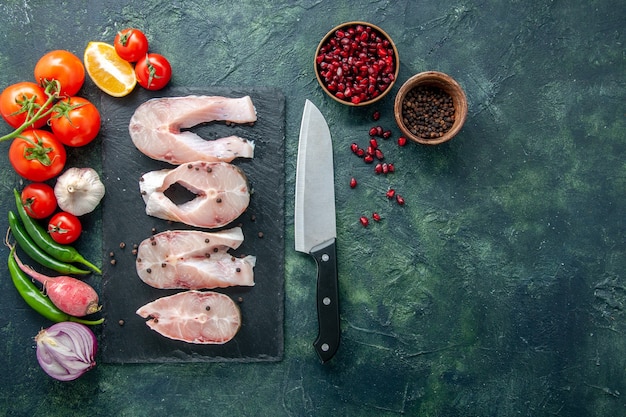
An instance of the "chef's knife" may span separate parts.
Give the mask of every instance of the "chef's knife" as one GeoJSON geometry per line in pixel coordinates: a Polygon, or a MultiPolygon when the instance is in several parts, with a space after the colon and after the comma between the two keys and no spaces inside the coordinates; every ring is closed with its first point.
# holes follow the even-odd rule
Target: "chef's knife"
{"type": "Polygon", "coordinates": [[[294,226],[295,230],[295,250],[312,255],[317,264],[317,307],[319,334],[313,345],[322,363],[332,358],[337,350],[340,338],[340,327],[338,297],[338,283],[336,255],[336,230],[334,184],[333,153],[329,128],[323,116],[314,104],[306,99],[303,113],[299,141],[296,177],[294,226]]]}

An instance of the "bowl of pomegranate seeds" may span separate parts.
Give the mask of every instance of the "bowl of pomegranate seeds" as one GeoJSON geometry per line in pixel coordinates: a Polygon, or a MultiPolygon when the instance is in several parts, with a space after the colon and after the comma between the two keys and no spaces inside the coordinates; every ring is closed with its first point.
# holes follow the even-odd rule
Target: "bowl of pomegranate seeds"
{"type": "Polygon", "coordinates": [[[400,88],[395,98],[394,107],[395,118],[399,128],[405,136],[416,142],[423,144],[436,145],[450,140],[460,131],[467,117],[467,99],[462,87],[449,75],[435,71],[427,71],[415,75],[408,79],[400,88]]]}
{"type": "Polygon", "coordinates": [[[324,91],[331,97],[340,103],[352,106],[366,106],[379,100],[388,93],[395,82],[399,69],[399,56],[395,45],[387,33],[380,28],[370,23],[358,21],[352,21],[337,26],[328,32],[318,45],[315,55],[315,71],[318,82],[324,91]]]}

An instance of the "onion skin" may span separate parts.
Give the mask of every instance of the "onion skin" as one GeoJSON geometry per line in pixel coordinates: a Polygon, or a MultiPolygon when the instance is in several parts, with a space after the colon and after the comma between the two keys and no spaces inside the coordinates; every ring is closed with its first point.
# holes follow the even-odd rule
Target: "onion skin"
{"type": "Polygon", "coordinates": [[[95,358],[97,350],[97,341],[94,333],[85,325],[73,322],[61,322],[39,332],[35,338],[37,346],[37,359],[42,369],[52,378],[62,381],[68,381],[75,380],[96,365],[95,358]]]}

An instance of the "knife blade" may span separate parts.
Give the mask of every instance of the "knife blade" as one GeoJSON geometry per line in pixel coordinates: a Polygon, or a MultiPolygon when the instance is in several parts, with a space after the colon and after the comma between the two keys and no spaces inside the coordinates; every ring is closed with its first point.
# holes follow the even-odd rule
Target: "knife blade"
{"type": "Polygon", "coordinates": [[[306,99],[303,112],[299,141],[296,174],[295,205],[294,227],[295,233],[295,250],[312,255],[317,265],[317,290],[316,297],[318,320],[318,335],[313,344],[315,351],[323,364],[331,359],[337,351],[340,339],[340,329],[336,243],[336,228],[333,155],[330,130],[324,117],[315,105],[306,99]]]}

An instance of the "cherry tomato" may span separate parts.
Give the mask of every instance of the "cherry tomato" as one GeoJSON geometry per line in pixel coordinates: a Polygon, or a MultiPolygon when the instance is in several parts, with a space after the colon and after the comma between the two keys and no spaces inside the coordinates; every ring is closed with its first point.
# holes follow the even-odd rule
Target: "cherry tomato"
{"type": "Polygon", "coordinates": [[[36,129],[30,129],[23,132],[13,140],[9,150],[9,160],[15,171],[20,175],[26,179],[37,182],[42,182],[54,177],[62,171],[66,162],[66,151],[62,143],[58,141],[52,133],[44,130],[36,129]]]}
{"type": "Polygon", "coordinates": [[[62,100],[55,104],[54,109],[51,115],[49,124],[56,138],[65,145],[75,147],[84,146],[93,140],[97,135],[101,126],[101,117],[99,111],[91,102],[84,98],[75,96],[62,100]]]}
{"type": "Polygon", "coordinates": [[[39,219],[43,219],[52,215],[55,211],[57,207],[57,201],[54,193],[54,189],[49,184],[38,182],[27,184],[21,192],[21,201],[27,214],[32,218],[39,219]]]}
{"type": "Polygon", "coordinates": [[[60,83],[61,87],[59,94],[67,97],[76,95],[84,83],[85,77],[85,69],[81,60],[71,52],[63,50],[54,50],[44,55],[37,63],[34,70],[35,79],[40,85],[44,85],[48,81],[55,79],[60,83]]]}
{"type": "Polygon", "coordinates": [[[48,223],[48,232],[52,238],[52,239],[61,244],[69,244],[75,242],[79,237],[82,231],[82,226],[80,220],[72,214],[67,212],[59,212],[50,219],[48,223]]]}
{"type": "MultiPolygon", "coordinates": [[[[4,119],[11,127],[16,128],[20,127],[25,122],[28,115],[33,115],[43,107],[47,101],[48,97],[43,88],[36,84],[31,82],[19,82],[5,88],[0,95],[0,113],[4,119]]],[[[38,128],[42,127],[46,124],[48,117],[35,121],[30,127],[38,128]]]]}
{"type": "Polygon", "coordinates": [[[168,60],[162,55],[154,53],[150,53],[136,63],[135,70],[138,83],[143,87],[149,90],[159,90],[165,87],[171,79],[172,73],[172,69],[168,60]]]}
{"type": "Polygon", "coordinates": [[[137,29],[129,28],[130,29],[125,29],[117,33],[114,39],[114,46],[117,53],[124,60],[131,62],[136,62],[147,54],[149,46],[147,38],[143,32],[137,29]]]}

